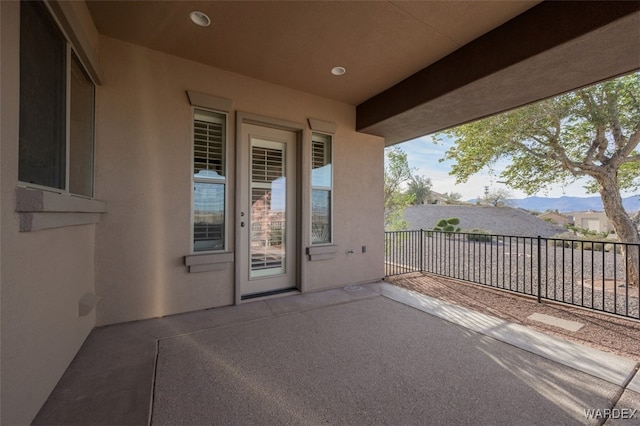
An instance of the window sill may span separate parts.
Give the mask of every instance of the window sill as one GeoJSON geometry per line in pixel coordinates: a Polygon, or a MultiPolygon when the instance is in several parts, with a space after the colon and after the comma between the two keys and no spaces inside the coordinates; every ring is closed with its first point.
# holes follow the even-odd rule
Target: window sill
{"type": "Polygon", "coordinates": [[[66,194],[55,193],[42,190],[25,188],[16,188],[16,211],[19,215],[20,221],[20,232],[32,232],[47,229],[99,223],[102,214],[107,212],[107,203],[102,201],[82,198],[66,194]]]}
{"type": "Polygon", "coordinates": [[[315,246],[307,247],[306,251],[310,261],[327,260],[334,258],[338,250],[338,245],[321,245],[315,246]]]}
{"type": "Polygon", "coordinates": [[[189,269],[189,273],[203,272],[216,271],[228,268],[230,265],[234,263],[234,253],[209,253],[207,254],[194,254],[185,256],[184,259],[185,264],[189,269]]]}

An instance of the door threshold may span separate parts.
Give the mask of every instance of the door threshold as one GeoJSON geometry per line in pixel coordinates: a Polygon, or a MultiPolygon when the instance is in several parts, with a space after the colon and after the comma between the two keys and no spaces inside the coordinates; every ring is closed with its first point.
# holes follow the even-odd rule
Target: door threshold
{"type": "Polygon", "coordinates": [[[286,295],[290,293],[299,292],[298,288],[289,288],[283,289],[275,290],[264,292],[245,295],[241,296],[241,301],[246,301],[260,298],[261,299],[266,298],[270,298],[276,296],[286,295]]]}

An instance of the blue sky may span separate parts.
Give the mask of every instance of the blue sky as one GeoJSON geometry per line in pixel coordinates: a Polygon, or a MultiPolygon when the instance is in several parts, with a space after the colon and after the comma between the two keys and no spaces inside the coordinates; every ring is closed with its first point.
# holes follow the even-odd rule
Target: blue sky
{"type": "MultiPolygon", "coordinates": [[[[441,162],[437,161],[444,157],[445,151],[454,143],[450,140],[445,140],[437,144],[433,143],[431,136],[425,136],[401,144],[395,145],[407,153],[408,161],[410,167],[418,169],[416,174],[426,176],[432,180],[433,190],[440,193],[449,192],[456,192],[462,194],[462,199],[467,200],[483,196],[485,186],[489,186],[490,192],[499,188],[506,188],[511,192],[514,198],[524,198],[528,195],[523,192],[507,188],[498,182],[500,173],[508,163],[504,161],[495,165],[493,174],[484,171],[471,177],[468,182],[455,186],[455,177],[448,175],[454,162],[450,161],[441,162]]],[[[534,194],[539,196],[550,197],[572,196],[581,197],[595,196],[599,194],[587,194],[583,187],[585,180],[563,187],[559,186],[545,193],[534,194]]]]}

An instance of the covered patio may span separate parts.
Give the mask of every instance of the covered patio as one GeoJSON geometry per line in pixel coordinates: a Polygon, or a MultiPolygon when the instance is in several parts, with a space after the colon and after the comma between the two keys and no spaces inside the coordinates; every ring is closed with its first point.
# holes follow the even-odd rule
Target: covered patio
{"type": "Polygon", "coordinates": [[[532,330],[516,324],[382,282],[282,297],[238,305],[94,329],[71,365],[35,419],[34,424],[453,424],[602,424],[604,409],[636,424],[640,416],[634,412],[640,402],[640,382],[635,361],[532,330]]]}
{"type": "Polygon", "coordinates": [[[629,1],[369,1],[7,1],[0,1],[0,190],[1,424],[107,424],[186,423],[447,423],[584,422],[582,409],[622,406],[635,363],[564,343],[436,301],[411,296],[379,282],[384,276],[384,148],[392,145],[640,69],[640,3],[629,1]],[[528,343],[524,351],[502,341],[528,343]]]}

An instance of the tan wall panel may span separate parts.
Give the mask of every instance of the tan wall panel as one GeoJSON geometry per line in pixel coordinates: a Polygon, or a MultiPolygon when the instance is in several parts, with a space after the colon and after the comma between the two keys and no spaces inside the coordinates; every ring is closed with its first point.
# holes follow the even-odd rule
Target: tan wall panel
{"type": "Polygon", "coordinates": [[[1,246],[0,250],[1,320],[1,424],[27,424],[31,422],[95,324],[95,311],[86,316],[79,317],[79,300],[85,293],[94,291],[94,261],[95,227],[91,225],[60,228],[29,233],[20,233],[18,216],[15,212],[15,192],[18,174],[19,72],[19,2],[4,2],[0,3],[0,72],[1,108],[0,182],[1,188],[0,199],[1,217],[0,224],[1,246]]]}
{"type": "MultiPolygon", "coordinates": [[[[189,274],[182,258],[190,253],[191,153],[191,109],[185,91],[191,90],[233,100],[228,129],[230,134],[229,183],[230,226],[229,245],[233,250],[234,200],[234,150],[235,112],[239,111],[306,124],[309,117],[335,122],[338,128],[335,139],[336,196],[334,213],[338,222],[357,219],[357,223],[336,224],[336,241],[345,247],[367,245],[368,253],[358,255],[355,268],[351,258],[342,249],[333,259],[302,266],[310,268],[303,278],[306,291],[381,278],[382,274],[382,180],[383,142],[380,138],[355,133],[355,107],[295,91],[101,36],[101,67],[104,73],[104,86],[99,89],[97,99],[97,153],[96,197],[109,202],[109,212],[97,227],[97,291],[103,298],[98,310],[98,324],[106,324],[230,304],[234,302],[234,268],[189,274]]],[[[301,254],[310,237],[305,229],[301,254]]]]}
{"type": "Polygon", "coordinates": [[[373,140],[367,135],[348,132],[343,132],[339,129],[334,139],[334,242],[338,247],[333,259],[309,262],[307,266],[306,289],[312,291],[355,283],[367,282],[381,279],[384,275],[383,254],[383,169],[382,140],[373,140]],[[362,254],[362,246],[366,246],[366,253],[362,254]]]}
{"type": "MultiPolygon", "coordinates": [[[[188,65],[168,56],[103,37],[101,43],[105,85],[99,88],[97,95],[96,152],[96,197],[109,201],[109,213],[97,227],[97,291],[103,298],[99,308],[98,323],[103,324],[153,317],[216,306],[231,304],[233,299],[233,265],[221,271],[189,274],[182,258],[190,253],[191,153],[191,110],[186,93],[194,77],[188,73],[188,65]]],[[[199,79],[207,79],[203,73],[199,79]]]]}

